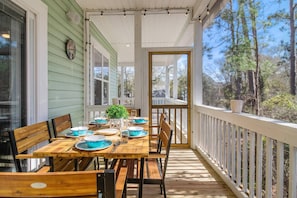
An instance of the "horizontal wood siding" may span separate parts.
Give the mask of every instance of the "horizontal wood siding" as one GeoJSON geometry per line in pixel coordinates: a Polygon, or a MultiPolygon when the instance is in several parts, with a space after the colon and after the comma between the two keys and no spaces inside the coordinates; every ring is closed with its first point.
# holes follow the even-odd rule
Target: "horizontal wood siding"
{"type": "MultiPolygon", "coordinates": [[[[84,107],[84,28],[84,14],[82,10],[75,1],[43,0],[43,1],[48,7],[48,84],[49,119],[65,114],[69,113],[71,114],[74,125],[83,119],[84,107]],[[65,50],[65,46],[66,40],[71,38],[76,44],[76,56],[74,60],[69,60],[66,55],[65,50]],[[67,19],[66,12],[70,10],[73,10],[81,16],[81,20],[79,24],[73,24],[67,19]]],[[[117,97],[117,82],[116,78],[117,64],[117,54],[110,44],[93,24],[91,24],[91,33],[98,41],[110,54],[110,98],[117,97]]]]}
{"type": "Polygon", "coordinates": [[[93,23],[90,23],[90,32],[91,34],[101,45],[103,47],[109,52],[110,56],[110,98],[109,97],[110,101],[109,101],[111,104],[111,99],[117,97],[118,97],[117,88],[117,53],[106,39],[102,33],[97,29],[93,23]]]}
{"type": "Polygon", "coordinates": [[[49,119],[61,115],[69,113],[71,114],[74,124],[83,119],[84,85],[84,63],[83,56],[84,58],[83,49],[83,10],[77,5],[75,1],[44,0],[44,2],[48,7],[48,78],[49,82],[48,86],[49,114],[49,119]],[[65,50],[65,41],[70,38],[76,42],[76,56],[74,60],[69,60],[66,55],[65,50]],[[66,12],[70,10],[70,9],[76,11],[81,17],[81,22],[77,25],[72,23],[67,19],[66,12]]]}

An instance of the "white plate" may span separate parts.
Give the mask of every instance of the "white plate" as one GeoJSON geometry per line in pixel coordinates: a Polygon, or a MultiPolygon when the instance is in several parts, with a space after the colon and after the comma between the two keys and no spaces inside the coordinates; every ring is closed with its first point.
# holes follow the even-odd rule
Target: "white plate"
{"type": "Polygon", "coordinates": [[[80,150],[86,151],[90,151],[101,150],[105,149],[111,146],[112,145],[112,141],[108,140],[104,140],[105,143],[102,146],[94,148],[90,148],[88,147],[86,142],[85,141],[81,141],[75,144],[75,147],[80,150]]]}
{"type": "Polygon", "coordinates": [[[96,134],[107,135],[114,135],[118,133],[120,131],[118,129],[112,128],[107,128],[103,129],[100,129],[95,131],[96,134]]]}

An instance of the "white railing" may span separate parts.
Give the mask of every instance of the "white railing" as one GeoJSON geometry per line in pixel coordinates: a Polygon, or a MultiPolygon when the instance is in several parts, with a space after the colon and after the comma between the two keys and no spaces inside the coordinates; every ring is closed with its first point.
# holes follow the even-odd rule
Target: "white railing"
{"type": "Polygon", "coordinates": [[[89,106],[85,106],[85,121],[89,121],[94,119],[95,117],[99,117],[101,114],[101,112],[106,112],[106,109],[110,106],[108,105],[87,105],[89,106]]]}
{"type": "Polygon", "coordinates": [[[297,125],[267,118],[242,113],[238,114],[223,110],[204,106],[193,106],[193,120],[194,142],[197,149],[224,180],[232,190],[238,197],[271,197],[284,198],[282,197],[296,198],[297,162],[297,125]]]}

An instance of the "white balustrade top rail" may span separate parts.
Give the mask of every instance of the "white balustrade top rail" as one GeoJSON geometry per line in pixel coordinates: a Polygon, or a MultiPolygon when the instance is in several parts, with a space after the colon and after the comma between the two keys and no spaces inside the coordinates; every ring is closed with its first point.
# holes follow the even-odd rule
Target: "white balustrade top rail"
{"type": "Polygon", "coordinates": [[[219,174],[238,197],[285,197],[296,198],[297,151],[297,125],[295,124],[258,116],[243,113],[239,114],[224,110],[207,106],[193,106],[193,129],[195,136],[194,142],[197,149],[207,160],[211,165],[219,174]]]}

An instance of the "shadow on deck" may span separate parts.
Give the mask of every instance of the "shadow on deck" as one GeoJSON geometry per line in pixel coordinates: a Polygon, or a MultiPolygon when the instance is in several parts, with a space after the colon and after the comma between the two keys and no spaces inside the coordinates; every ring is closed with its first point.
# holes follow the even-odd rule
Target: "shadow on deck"
{"type": "MultiPolygon", "coordinates": [[[[166,181],[167,197],[178,198],[182,197],[189,198],[200,198],[204,197],[209,198],[234,198],[236,197],[233,193],[228,187],[215,172],[207,163],[197,152],[190,149],[176,149],[172,148],[170,152],[170,156],[169,163],[167,168],[166,181]]],[[[143,198],[150,198],[152,197],[157,198],[163,198],[163,195],[160,194],[160,189],[158,185],[144,185],[143,198]]],[[[132,198],[136,197],[137,191],[136,185],[128,184],[128,198],[132,198]]]]}

